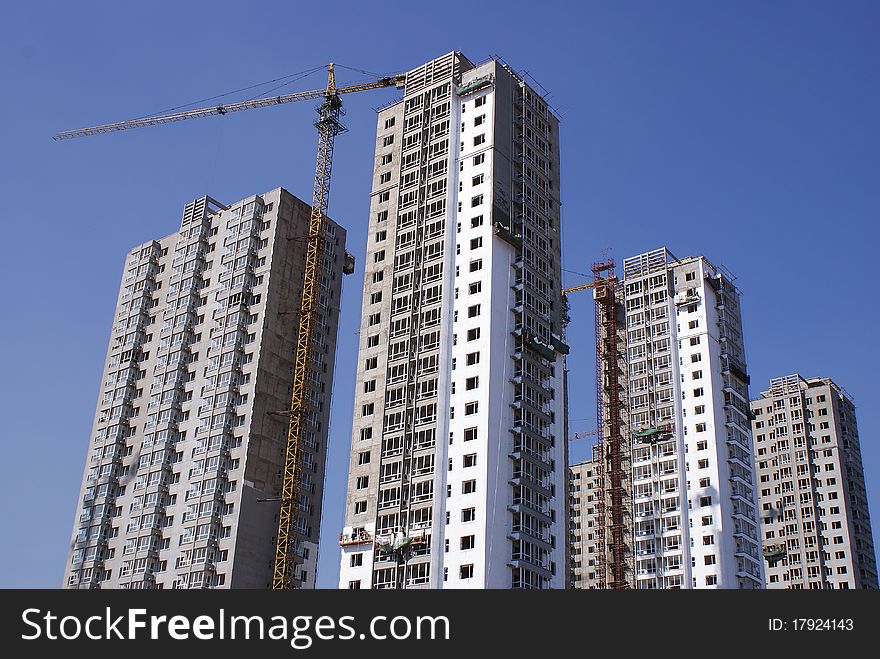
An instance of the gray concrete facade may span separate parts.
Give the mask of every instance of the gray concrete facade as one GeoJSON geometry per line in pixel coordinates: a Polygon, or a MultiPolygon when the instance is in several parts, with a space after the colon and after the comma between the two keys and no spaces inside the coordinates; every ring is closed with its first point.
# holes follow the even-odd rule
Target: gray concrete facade
{"type": "Polygon", "coordinates": [[[804,379],[795,374],[772,379],[769,388],[751,403],[757,470],[764,560],[768,588],[809,589],[877,589],[878,579],[854,402],[842,388],[827,378],[804,379]]]}
{"type": "Polygon", "coordinates": [[[569,525],[570,578],[568,588],[575,589],[593,589],[600,588],[602,584],[598,567],[599,547],[599,539],[598,526],[601,520],[597,498],[600,494],[599,487],[598,455],[594,446],[593,456],[589,459],[570,466],[569,493],[569,504],[570,508],[569,525]]]}
{"type": "MultiPolygon", "coordinates": [[[[126,258],[92,431],[65,575],[66,588],[264,588],[270,586],[277,525],[278,497],[291,391],[293,357],[310,207],[279,187],[226,206],[206,196],[187,204],[177,233],[136,246],[126,258]]],[[[342,271],[350,269],[343,228],[328,221],[311,385],[297,541],[296,587],[314,588],[342,271]]]]}

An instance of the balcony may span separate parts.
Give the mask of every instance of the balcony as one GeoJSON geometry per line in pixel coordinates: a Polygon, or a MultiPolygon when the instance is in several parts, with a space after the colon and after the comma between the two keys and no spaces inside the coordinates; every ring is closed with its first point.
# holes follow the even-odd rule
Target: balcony
{"type": "Polygon", "coordinates": [[[507,536],[508,539],[512,540],[532,542],[549,551],[552,549],[550,542],[550,533],[548,532],[542,534],[537,532],[533,532],[526,529],[513,529],[507,536]]]}
{"type": "Polygon", "coordinates": [[[549,478],[540,480],[534,479],[524,475],[520,476],[515,476],[508,481],[509,484],[516,486],[521,486],[525,485],[535,489],[549,498],[551,494],[549,478]]]}
{"type": "Polygon", "coordinates": [[[507,566],[516,569],[526,569],[535,572],[544,577],[549,579],[552,575],[549,569],[549,565],[544,563],[540,563],[533,559],[525,557],[521,557],[517,558],[513,558],[507,562],[507,566]]]}
{"type": "Polygon", "coordinates": [[[551,519],[549,515],[550,510],[543,510],[526,502],[515,502],[507,506],[508,511],[519,514],[522,513],[526,513],[535,517],[542,521],[548,525],[552,523],[551,519]]]}

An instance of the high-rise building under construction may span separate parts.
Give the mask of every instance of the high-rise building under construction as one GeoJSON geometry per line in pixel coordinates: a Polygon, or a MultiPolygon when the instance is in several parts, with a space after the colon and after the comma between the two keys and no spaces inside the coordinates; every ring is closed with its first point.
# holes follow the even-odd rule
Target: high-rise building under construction
{"type": "MultiPolygon", "coordinates": [[[[616,463],[608,459],[609,439],[593,460],[574,468],[571,512],[573,529],[571,582],[575,587],[694,588],[763,588],[751,436],[747,369],[740,312],[740,295],[730,275],[703,257],[676,258],[664,248],[625,259],[614,313],[605,313],[610,318],[624,318],[626,356],[624,365],[617,347],[609,351],[608,330],[597,321],[600,396],[607,411],[609,396],[619,396],[618,405],[627,412],[620,421],[622,445],[616,463]],[[608,522],[609,485],[616,474],[622,507],[614,525],[608,522]],[[623,380],[622,386],[610,386],[611,380],[623,380]]],[[[609,434],[607,417],[601,421],[604,436],[609,434]]]]}
{"type": "Polygon", "coordinates": [[[844,390],[828,378],[804,378],[794,374],[771,379],[770,386],[751,402],[757,468],[763,549],[768,588],[827,589],[878,588],[878,579],[854,401],[844,390]]]}
{"type": "MultiPolygon", "coordinates": [[[[73,588],[265,588],[271,584],[284,448],[287,437],[296,326],[302,287],[310,206],[280,188],[226,206],[206,196],[186,205],[178,232],[137,246],[126,257],[74,525],[64,584],[73,588]]],[[[345,230],[328,220],[319,289],[318,314],[309,391],[299,511],[296,518],[294,587],[314,587],[342,273],[351,271],[353,263],[345,250],[345,230]]]]}
{"type": "Polygon", "coordinates": [[[379,111],[378,120],[346,510],[341,537],[340,588],[562,588],[566,582],[566,432],[561,303],[558,121],[539,91],[498,59],[475,65],[459,53],[449,53],[407,73],[403,99],[379,111]]]}

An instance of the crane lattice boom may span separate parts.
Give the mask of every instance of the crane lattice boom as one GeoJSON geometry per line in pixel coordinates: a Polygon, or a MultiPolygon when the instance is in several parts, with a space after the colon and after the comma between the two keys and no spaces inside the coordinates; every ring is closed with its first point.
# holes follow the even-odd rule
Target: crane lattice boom
{"type": "MultiPolygon", "coordinates": [[[[327,89],[318,89],[256,99],[234,103],[153,116],[60,132],[52,137],[56,141],[120,131],[141,127],[166,124],[191,119],[227,114],[240,111],[322,98],[327,94],[327,89]]],[[[376,81],[336,88],[335,93],[340,95],[378,88],[403,85],[404,76],[397,75],[383,78],[376,81]]]]}

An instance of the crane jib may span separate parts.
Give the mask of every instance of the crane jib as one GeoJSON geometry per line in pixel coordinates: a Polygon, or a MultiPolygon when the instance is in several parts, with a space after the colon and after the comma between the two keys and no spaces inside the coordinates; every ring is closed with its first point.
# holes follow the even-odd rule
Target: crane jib
{"type": "MultiPolygon", "coordinates": [[[[145,117],[61,132],[52,137],[56,141],[120,131],[141,127],[171,123],[188,119],[222,115],[240,111],[326,97],[327,88],[261,98],[206,108],[201,108],[179,112],[145,117]]],[[[394,86],[400,88],[405,80],[403,75],[386,77],[373,82],[336,88],[335,96],[372,89],[394,86]]]]}

